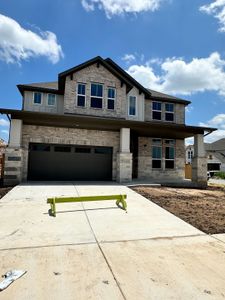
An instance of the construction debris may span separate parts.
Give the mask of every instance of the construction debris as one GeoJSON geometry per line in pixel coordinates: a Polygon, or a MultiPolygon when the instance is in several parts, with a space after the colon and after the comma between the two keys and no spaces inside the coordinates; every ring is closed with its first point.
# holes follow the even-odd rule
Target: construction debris
{"type": "Polygon", "coordinates": [[[1,282],[0,283],[0,291],[3,291],[5,289],[16,280],[25,274],[28,271],[16,270],[13,270],[9,271],[4,275],[1,277],[6,278],[1,282]]]}

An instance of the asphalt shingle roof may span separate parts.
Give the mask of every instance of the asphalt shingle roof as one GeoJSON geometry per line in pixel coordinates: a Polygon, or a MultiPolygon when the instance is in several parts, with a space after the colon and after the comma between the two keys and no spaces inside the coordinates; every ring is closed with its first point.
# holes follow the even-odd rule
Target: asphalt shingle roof
{"type": "Polygon", "coordinates": [[[58,87],[58,82],[56,81],[54,82],[45,82],[35,83],[25,84],[25,86],[36,87],[44,88],[49,89],[56,89],[57,91],[58,87]]]}

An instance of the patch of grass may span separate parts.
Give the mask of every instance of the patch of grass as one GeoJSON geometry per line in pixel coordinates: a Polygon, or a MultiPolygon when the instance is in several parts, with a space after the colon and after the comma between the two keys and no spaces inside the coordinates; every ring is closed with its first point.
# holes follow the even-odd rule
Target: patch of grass
{"type": "Polygon", "coordinates": [[[214,174],[214,176],[220,178],[221,179],[225,179],[225,172],[218,172],[214,174]]]}

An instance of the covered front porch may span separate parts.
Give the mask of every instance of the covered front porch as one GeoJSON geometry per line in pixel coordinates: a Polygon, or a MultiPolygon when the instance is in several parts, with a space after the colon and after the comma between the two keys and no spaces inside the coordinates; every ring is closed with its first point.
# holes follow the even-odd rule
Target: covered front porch
{"type": "MultiPolygon", "coordinates": [[[[120,183],[129,183],[133,180],[138,180],[144,182],[159,183],[168,182],[176,184],[179,182],[189,185],[189,181],[184,181],[185,155],[185,147],[184,142],[185,138],[194,137],[195,156],[193,160],[192,169],[192,181],[194,185],[203,187],[207,185],[207,167],[204,146],[204,136],[217,129],[210,128],[191,126],[166,122],[149,122],[133,121],[117,118],[111,119],[102,117],[86,116],[75,114],[56,115],[47,113],[24,111],[1,109],[1,112],[11,116],[10,139],[6,157],[13,157],[13,170],[10,164],[5,174],[9,180],[13,180],[17,183],[22,181],[22,176],[21,171],[23,167],[24,161],[22,138],[23,127],[29,125],[34,126],[53,128],[73,128],[73,130],[79,130],[94,131],[105,131],[104,136],[100,135],[99,138],[103,139],[114,132],[119,138],[115,140],[113,167],[116,181],[120,183]],[[153,159],[157,159],[152,156],[152,148],[157,140],[161,140],[162,146],[162,157],[157,158],[162,161],[158,167],[156,162],[153,163],[153,159]],[[170,150],[166,149],[174,147],[174,157],[170,157],[170,150]]],[[[104,144],[104,140],[100,141],[104,144]]]]}
{"type": "MultiPolygon", "coordinates": [[[[161,131],[161,126],[154,128],[149,128],[148,132],[144,131],[127,128],[122,128],[120,133],[121,139],[120,149],[122,153],[129,155],[132,154],[132,167],[131,184],[158,184],[177,187],[207,187],[207,160],[204,145],[204,136],[212,132],[214,129],[210,128],[194,127],[186,126],[186,131],[182,127],[174,129],[173,126],[165,127],[165,131],[161,131]],[[193,136],[194,142],[195,155],[193,158],[193,162],[191,166],[192,170],[192,180],[185,179],[185,138],[188,138],[193,136]]],[[[120,182],[124,182],[122,177],[120,182]]]]}

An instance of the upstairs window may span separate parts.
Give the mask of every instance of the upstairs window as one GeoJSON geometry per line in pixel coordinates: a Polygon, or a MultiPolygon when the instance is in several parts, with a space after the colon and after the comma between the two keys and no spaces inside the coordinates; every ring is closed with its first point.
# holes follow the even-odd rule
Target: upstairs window
{"type": "Polygon", "coordinates": [[[165,121],[168,121],[173,122],[174,120],[174,104],[170,103],[166,103],[165,106],[165,121]]]}
{"type": "Polygon", "coordinates": [[[175,140],[165,140],[165,169],[174,169],[175,152],[175,140]]]}
{"type": "Polygon", "coordinates": [[[54,94],[48,94],[47,102],[48,106],[55,106],[56,102],[56,95],[54,94]]]}
{"type": "Polygon", "coordinates": [[[92,82],[91,87],[91,107],[94,108],[100,108],[101,110],[103,103],[103,85],[101,84],[93,84],[92,82]]]}
{"type": "Polygon", "coordinates": [[[190,150],[188,152],[188,159],[192,159],[193,157],[193,152],[194,151],[190,150]]]}
{"type": "Polygon", "coordinates": [[[160,169],[162,166],[162,140],[160,139],[152,139],[152,168],[156,169],[160,169]]]}
{"type": "Polygon", "coordinates": [[[152,105],[152,119],[155,120],[161,120],[162,110],[162,103],[160,102],[153,102],[152,105]]]}
{"type": "Polygon", "coordinates": [[[41,104],[42,102],[42,93],[38,92],[34,92],[33,96],[33,100],[34,104],[41,104]]]}
{"type": "Polygon", "coordinates": [[[86,85],[82,83],[78,83],[77,88],[77,106],[81,107],[85,107],[86,95],[86,85]]]}
{"type": "Polygon", "coordinates": [[[108,96],[107,109],[109,109],[114,110],[115,108],[115,102],[116,92],[115,88],[108,88],[108,96]]]}
{"type": "Polygon", "coordinates": [[[129,105],[128,112],[129,116],[136,116],[136,97],[134,96],[129,96],[129,105]]]}

